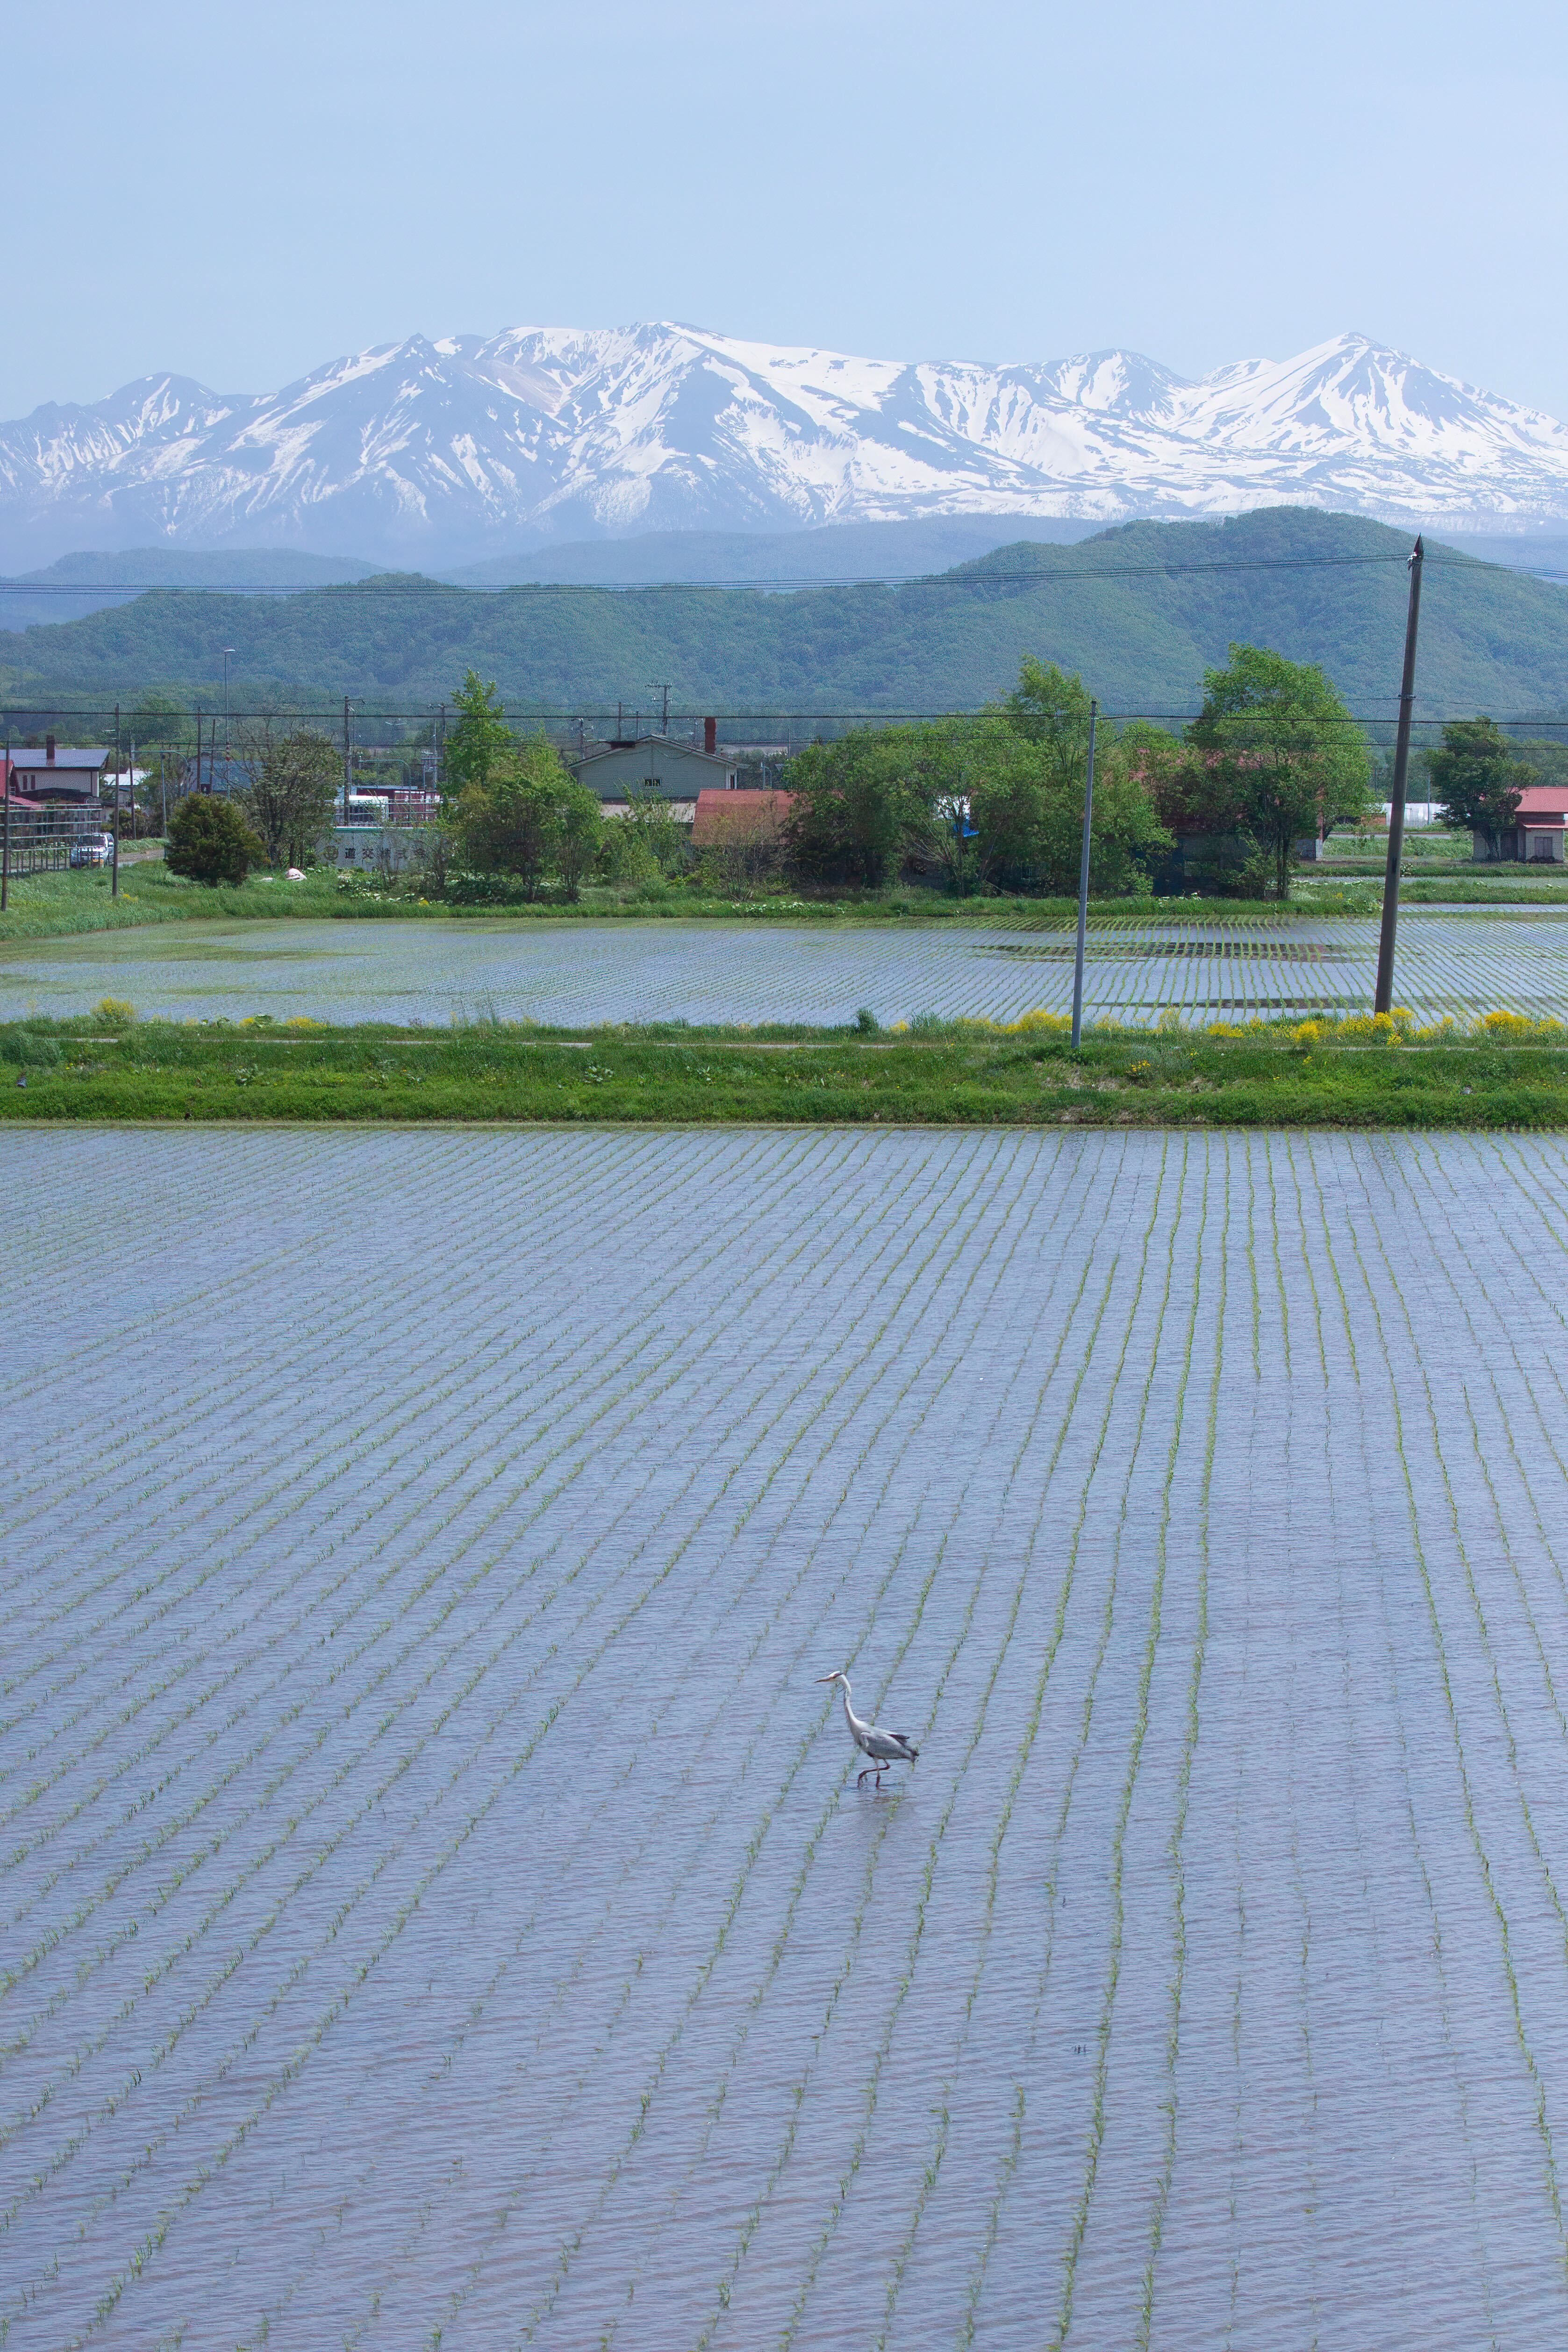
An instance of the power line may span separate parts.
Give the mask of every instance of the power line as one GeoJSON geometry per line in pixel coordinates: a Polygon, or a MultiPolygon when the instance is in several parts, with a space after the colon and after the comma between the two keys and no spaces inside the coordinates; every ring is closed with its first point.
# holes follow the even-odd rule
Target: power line
{"type": "MultiPolygon", "coordinates": [[[[724,723],[752,722],[795,726],[868,724],[885,726],[900,722],[976,718],[997,713],[994,703],[958,709],[952,705],[814,711],[794,709],[769,710],[737,707],[720,713],[724,723]]],[[[70,706],[57,702],[26,705],[0,699],[0,716],[15,726],[32,720],[102,720],[113,705],[105,701],[70,706]]],[[[612,710],[578,703],[569,709],[531,709],[514,711],[510,723],[519,731],[612,721],[612,710]]],[[[296,708],[275,707],[251,711],[233,709],[231,719],[242,722],[330,722],[341,708],[341,698],[296,708]]],[[[431,724],[437,704],[377,707],[356,701],[354,707],[363,719],[394,722],[404,727],[431,724]]],[[[1120,723],[1190,724],[1203,714],[1197,710],[1102,709],[1098,716],[1120,723]]],[[[1528,713],[1491,715],[1500,729],[1532,729],[1542,733],[1568,731],[1568,717],[1528,713]]],[[[1347,713],[1342,719],[1300,719],[1288,723],[1300,728],[1389,727],[1394,723],[1390,712],[1347,713]]],[[[1412,719],[1413,727],[1431,730],[1477,716],[1472,708],[1458,712],[1412,719]]],[[[672,721],[686,726],[713,713],[709,709],[669,710],[672,721]]],[[[188,714],[174,710],[158,716],[176,721],[188,714]]],[[[121,687],[121,700],[135,689],[121,687]]],[[[1237,723],[1245,725],[1247,714],[1237,713],[1237,723]]]]}
{"type": "MultiPolygon", "coordinates": [[[[348,583],[237,583],[205,584],[152,583],[79,583],[0,578],[0,593],[69,597],[134,597],[145,594],[291,596],[300,594],[374,596],[462,595],[495,596],[666,595],[751,590],[767,593],[859,587],[968,588],[1014,584],[1049,586],[1070,580],[1179,576],[1246,572],[1405,566],[1405,554],[1246,558],[1194,562],[1034,567],[1009,572],[961,569],[941,573],[832,576],[779,575],[757,578],[656,582],[522,582],[492,585],[454,583],[432,578],[377,579],[348,583]]],[[[1428,567],[1496,571],[1515,577],[1516,568],[1460,556],[1429,559],[1428,567]]]]}

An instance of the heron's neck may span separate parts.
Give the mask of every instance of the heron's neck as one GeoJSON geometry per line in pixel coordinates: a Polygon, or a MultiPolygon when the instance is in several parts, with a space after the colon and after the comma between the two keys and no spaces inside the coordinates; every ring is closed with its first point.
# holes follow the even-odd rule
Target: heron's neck
{"type": "Polygon", "coordinates": [[[852,1733],[866,1728],[864,1722],[855,1715],[850,1703],[850,1692],[847,1684],[841,1686],[842,1703],[847,1724],[852,1733]]]}

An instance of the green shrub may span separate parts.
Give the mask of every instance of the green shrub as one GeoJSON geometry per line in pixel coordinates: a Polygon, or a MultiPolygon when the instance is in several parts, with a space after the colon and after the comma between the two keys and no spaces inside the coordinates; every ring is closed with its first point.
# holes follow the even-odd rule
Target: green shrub
{"type": "Polygon", "coordinates": [[[170,818],[165,864],[170,872],[209,887],[243,884],[251,866],[263,861],[266,848],[231,801],[215,793],[190,793],[181,800],[170,818]]]}
{"type": "Polygon", "coordinates": [[[6,1027],[0,1030],[0,1062],[26,1066],[51,1066],[61,1061],[61,1048],[53,1036],[37,1034],[23,1029],[6,1027]]]}

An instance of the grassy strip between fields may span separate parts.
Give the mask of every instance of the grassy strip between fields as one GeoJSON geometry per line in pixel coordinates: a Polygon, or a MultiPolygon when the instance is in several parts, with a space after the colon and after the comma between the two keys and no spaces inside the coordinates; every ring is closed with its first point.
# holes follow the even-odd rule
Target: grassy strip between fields
{"type": "Polygon", "coordinates": [[[417,1032],[384,1024],[342,1027],[132,1023],[106,1007],[89,1020],[0,1026],[0,1116],[14,1121],[132,1121],[751,1123],[1500,1129],[1568,1127],[1568,1031],[1501,1014],[1479,1034],[1393,1028],[1370,1022],[1215,1024],[1214,1031],[1093,1029],[1076,1054],[1053,1017],[1037,1015],[1008,1031],[966,1022],[885,1034],[801,1029],[601,1028],[571,1032],[496,1024],[417,1032]]]}
{"type": "MultiPolygon", "coordinates": [[[[158,862],[124,866],[118,898],[102,869],[21,877],[10,884],[8,909],[0,918],[0,944],[174,923],[296,919],[423,920],[468,925],[664,920],[855,924],[952,921],[1026,929],[1059,929],[1076,919],[1072,899],[956,898],[931,887],[904,887],[882,892],[801,897],[782,889],[733,897],[674,882],[635,889],[590,888],[574,906],[549,900],[492,907],[457,907],[317,869],[295,884],[275,876],[256,876],[239,887],[207,888],[169,875],[158,862]]],[[[1380,906],[1381,887],[1368,880],[1303,877],[1289,903],[1187,898],[1097,900],[1090,914],[1097,924],[1280,922],[1301,917],[1373,915],[1380,906]]],[[[1485,908],[1528,904],[1568,908],[1568,886],[1530,880],[1480,883],[1465,873],[1450,879],[1426,876],[1401,884],[1401,904],[1442,902],[1485,908]]]]}

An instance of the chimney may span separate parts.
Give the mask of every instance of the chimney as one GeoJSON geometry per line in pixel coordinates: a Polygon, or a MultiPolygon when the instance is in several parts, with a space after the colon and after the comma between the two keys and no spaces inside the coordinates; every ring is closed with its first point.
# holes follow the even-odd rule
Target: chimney
{"type": "Polygon", "coordinates": [[[704,730],[704,751],[710,756],[715,754],[717,740],[717,724],[715,717],[706,717],[703,723],[704,730]]]}
{"type": "Polygon", "coordinates": [[[56,758],[56,740],[54,734],[50,733],[46,736],[46,756],[47,763],[54,764],[56,758]]]}

